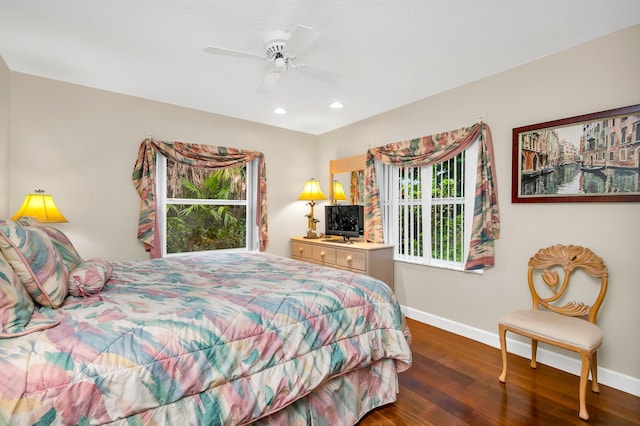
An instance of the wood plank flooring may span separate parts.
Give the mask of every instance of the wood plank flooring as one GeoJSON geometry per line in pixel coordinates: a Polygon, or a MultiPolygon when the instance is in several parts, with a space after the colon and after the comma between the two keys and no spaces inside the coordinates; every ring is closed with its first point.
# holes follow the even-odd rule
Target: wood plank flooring
{"type": "Polygon", "coordinates": [[[500,350],[416,321],[408,319],[413,338],[413,367],[399,375],[400,391],[397,402],[379,408],[371,412],[360,421],[359,426],[406,425],[609,425],[617,426],[640,425],[640,398],[602,385],[600,395],[588,390],[587,403],[590,419],[587,423],[578,417],[578,377],[539,363],[537,369],[530,369],[528,359],[509,354],[509,368],[506,384],[501,384],[498,379],[501,369],[500,350]]]}

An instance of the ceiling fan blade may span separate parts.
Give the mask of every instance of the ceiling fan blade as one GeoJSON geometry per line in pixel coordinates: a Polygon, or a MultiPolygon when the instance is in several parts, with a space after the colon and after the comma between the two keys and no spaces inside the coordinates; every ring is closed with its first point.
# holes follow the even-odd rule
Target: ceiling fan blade
{"type": "Polygon", "coordinates": [[[254,53],[222,48],[212,46],[208,46],[203,49],[204,53],[236,57],[265,61],[267,57],[254,53]]]}
{"type": "Polygon", "coordinates": [[[331,85],[336,85],[344,76],[337,74],[331,72],[324,69],[304,64],[298,64],[295,69],[304,75],[315,79],[331,85]]]}
{"type": "Polygon", "coordinates": [[[271,93],[280,78],[280,71],[275,70],[268,73],[265,77],[262,83],[259,87],[257,91],[258,94],[267,94],[271,93]]]}
{"type": "Polygon", "coordinates": [[[296,57],[305,50],[318,38],[319,34],[309,27],[301,25],[298,25],[294,30],[284,48],[284,53],[291,56],[296,57]]]}

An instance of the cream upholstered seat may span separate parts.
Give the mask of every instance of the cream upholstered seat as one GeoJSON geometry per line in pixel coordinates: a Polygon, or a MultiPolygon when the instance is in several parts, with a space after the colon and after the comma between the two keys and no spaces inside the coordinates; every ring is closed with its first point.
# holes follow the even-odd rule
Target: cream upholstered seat
{"type": "Polygon", "coordinates": [[[528,281],[533,301],[533,308],[529,310],[521,310],[505,314],[499,321],[499,329],[503,366],[499,381],[506,382],[507,362],[506,331],[510,331],[532,339],[531,367],[536,369],[536,356],[539,341],[580,353],[582,364],[579,389],[579,417],[587,421],[589,416],[586,407],[586,390],[590,371],[592,378],[592,391],[599,392],[597,380],[597,350],[603,342],[603,333],[596,324],[596,317],[606,293],[608,284],[608,271],[603,261],[588,248],[572,245],[556,245],[539,250],[529,261],[528,281]],[[588,305],[583,302],[565,302],[570,277],[576,268],[581,268],[593,277],[598,278],[599,290],[592,305],[588,305]],[[565,271],[563,281],[559,279],[558,269],[565,271]],[[536,280],[539,276],[543,283],[536,286],[536,280]],[[541,293],[550,295],[546,298],[541,297],[541,293]]]}

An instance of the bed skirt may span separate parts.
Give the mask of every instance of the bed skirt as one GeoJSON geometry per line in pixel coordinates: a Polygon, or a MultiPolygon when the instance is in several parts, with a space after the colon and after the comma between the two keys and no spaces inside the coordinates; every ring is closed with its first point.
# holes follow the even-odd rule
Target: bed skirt
{"type": "MultiPolygon", "coordinates": [[[[276,412],[251,423],[255,426],[278,425],[286,426],[325,425],[354,425],[371,410],[386,404],[395,402],[399,391],[396,362],[391,359],[383,359],[330,380],[302,398],[276,412]]],[[[141,426],[174,424],[178,418],[181,426],[210,424],[206,415],[208,392],[218,392],[215,389],[180,400],[109,424],[120,426],[141,426]]]]}

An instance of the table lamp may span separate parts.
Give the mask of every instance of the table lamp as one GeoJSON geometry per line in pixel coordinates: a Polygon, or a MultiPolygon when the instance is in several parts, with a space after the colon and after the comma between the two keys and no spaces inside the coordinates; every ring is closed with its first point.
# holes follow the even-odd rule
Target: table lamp
{"type": "Polygon", "coordinates": [[[56,223],[69,222],[58,209],[51,195],[44,194],[45,190],[35,190],[33,194],[28,194],[19,210],[14,215],[11,219],[13,220],[17,220],[21,217],[32,217],[42,223],[56,223]]]}
{"type": "Polygon", "coordinates": [[[333,185],[333,200],[334,204],[337,204],[337,201],[342,201],[347,200],[346,194],[344,192],[343,186],[341,182],[334,180],[333,185]]]}
{"type": "Polygon", "coordinates": [[[305,215],[308,219],[308,229],[307,234],[304,238],[314,239],[318,238],[316,231],[316,223],[320,221],[314,217],[314,208],[316,200],[326,200],[326,196],[321,191],[318,181],[312,178],[305,183],[303,190],[298,199],[298,200],[311,201],[307,204],[310,206],[310,214],[305,215]]]}

